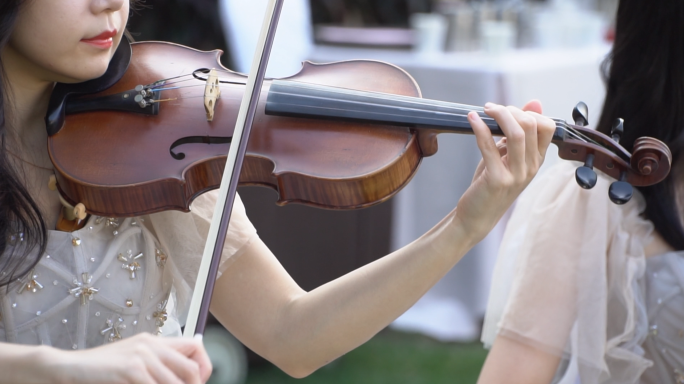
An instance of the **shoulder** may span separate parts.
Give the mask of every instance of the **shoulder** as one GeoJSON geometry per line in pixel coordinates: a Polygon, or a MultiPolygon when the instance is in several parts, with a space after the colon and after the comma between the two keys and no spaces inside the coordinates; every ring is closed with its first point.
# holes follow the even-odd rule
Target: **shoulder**
{"type": "MultiPolygon", "coordinates": [[[[187,244],[196,243],[200,254],[209,231],[218,197],[218,190],[204,193],[196,198],[190,206],[190,213],[175,211],[163,211],[149,216],[149,222],[151,227],[157,235],[170,240],[176,245],[181,238],[187,244]]],[[[256,236],[256,230],[247,216],[245,208],[237,193],[233,206],[226,242],[226,247],[234,251],[249,241],[252,237],[256,236]]],[[[185,248],[191,248],[188,244],[185,248]]]]}
{"type": "MultiPolygon", "coordinates": [[[[238,193],[236,193],[230,220],[228,235],[229,241],[232,237],[240,242],[246,241],[256,234],[256,230],[247,215],[245,207],[238,193]]],[[[199,195],[191,205],[191,212],[198,227],[205,236],[208,231],[213,215],[215,206],[219,197],[218,190],[215,190],[199,195]]]]}

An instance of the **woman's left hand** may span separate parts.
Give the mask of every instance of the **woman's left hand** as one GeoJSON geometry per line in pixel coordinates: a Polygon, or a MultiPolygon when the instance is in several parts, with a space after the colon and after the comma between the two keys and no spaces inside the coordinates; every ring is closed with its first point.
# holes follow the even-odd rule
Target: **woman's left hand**
{"type": "Polygon", "coordinates": [[[471,185],[461,198],[456,209],[455,222],[463,227],[467,234],[476,242],[482,239],[496,224],[517,197],[531,181],[542,164],[556,127],[552,119],[542,116],[542,105],[536,100],[527,103],[522,110],[514,107],[506,107],[490,103],[485,105],[485,113],[496,120],[506,137],[495,143],[490,130],[475,111],[469,114],[468,118],[476,137],[483,158],[477,168],[471,185]]]}

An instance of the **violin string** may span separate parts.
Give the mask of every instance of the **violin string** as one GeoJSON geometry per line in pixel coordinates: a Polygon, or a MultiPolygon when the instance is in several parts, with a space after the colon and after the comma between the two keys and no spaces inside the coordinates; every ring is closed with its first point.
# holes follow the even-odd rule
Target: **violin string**
{"type": "MultiPolygon", "coordinates": [[[[562,124],[556,125],[569,134],[574,138],[582,142],[586,143],[590,143],[594,144],[598,146],[605,147],[594,140],[572,128],[562,124]]],[[[163,99],[155,100],[151,100],[151,102],[156,103],[171,101],[183,100],[190,99],[197,99],[204,98],[203,94],[196,96],[188,96],[172,98],[163,99]]],[[[458,117],[464,117],[468,115],[453,114],[453,116],[458,117]]]]}
{"type": "Polygon", "coordinates": [[[579,135],[578,135],[572,130],[561,126],[561,127],[564,131],[568,133],[575,138],[581,141],[586,143],[588,141],[579,135]]]}
{"type": "MultiPolygon", "coordinates": [[[[485,112],[483,108],[479,107],[427,99],[413,98],[409,96],[386,94],[387,93],[364,91],[353,90],[342,88],[330,87],[326,87],[326,89],[334,88],[334,92],[353,95],[363,95],[376,98],[381,100],[410,101],[417,105],[432,106],[439,106],[451,109],[474,111],[481,113],[485,112]]],[[[193,74],[188,74],[160,80],[152,84],[150,88],[156,90],[163,90],[176,89],[166,86],[188,81],[195,79],[204,80],[200,78],[196,78],[193,74]],[[193,76],[193,78],[171,82],[167,81],[188,76],[193,76]]],[[[219,80],[220,85],[227,84],[235,84],[244,85],[244,82],[237,81],[219,80]]],[[[296,83],[307,88],[317,88],[316,85],[288,80],[288,82],[296,83]]],[[[219,72],[235,74],[227,70],[216,70],[219,72]]],[[[195,87],[205,86],[203,83],[187,87],[195,87]]]]}
{"type": "MultiPolygon", "coordinates": [[[[195,75],[196,72],[205,73],[207,72],[201,72],[206,69],[198,69],[192,73],[171,77],[165,79],[161,79],[152,84],[148,84],[147,87],[153,88],[156,86],[161,86],[196,79],[202,81],[202,80],[206,81],[206,79],[195,75]],[[173,82],[168,81],[182,78],[192,76],[192,79],[181,80],[173,82]]],[[[246,82],[231,81],[223,80],[219,80],[220,83],[246,84],[246,82]]],[[[228,70],[222,69],[216,69],[217,72],[231,74],[235,74],[237,73],[228,70]]]]}
{"type": "Polygon", "coordinates": [[[324,90],[336,93],[357,96],[362,96],[377,99],[383,101],[385,100],[409,102],[418,105],[440,106],[449,109],[463,110],[468,111],[484,112],[484,108],[475,106],[435,100],[412,97],[412,96],[397,95],[378,92],[355,90],[343,88],[331,87],[321,87],[313,84],[288,80],[286,81],[295,87],[306,88],[316,90],[324,90]]]}
{"type": "Polygon", "coordinates": [[[581,133],[570,127],[563,126],[562,128],[567,132],[578,139],[584,142],[590,142],[594,144],[599,144],[582,133],[581,133]]]}
{"type": "Polygon", "coordinates": [[[586,143],[590,143],[595,144],[595,145],[604,147],[603,145],[587,136],[584,134],[573,128],[568,126],[563,122],[561,126],[562,129],[570,134],[577,139],[586,143]]]}
{"type": "MultiPolygon", "coordinates": [[[[166,82],[155,85],[149,85],[145,88],[149,88],[155,91],[160,90],[176,89],[168,87],[167,86],[189,81],[194,80],[200,80],[195,78],[189,79],[170,82],[166,82]],[[159,88],[163,86],[165,88],[159,88]]],[[[230,81],[222,80],[224,81],[219,81],[220,85],[228,84],[233,85],[246,85],[242,82],[230,81]]],[[[206,87],[205,83],[200,83],[202,84],[197,84],[186,87],[206,87]]]]}
{"type": "Polygon", "coordinates": [[[155,103],[157,103],[169,101],[174,101],[179,99],[177,98],[168,98],[166,99],[150,100],[150,102],[155,103]]]}
{"type": "MultiPolygon", "coordinates": [[[[408,96],[387,94],[375,92],[370,92],[354,90],[342,88],[336,88],[333,92],[350,95],[361,96],[382,100],[407,101],[418,106],[438,106],[455,111],[457,116],[466,116],[470,111],[474,111],[481,115],[483,119],[488,120],[492,118],[483,113],[485,108],[441,101],[417,98],[413,98],[408,96]]],[[[603,147],[603,145],[564,123],[560,127],[567,132],[573,137],[585,143],[591,143],[603,147]]],[[[312,84],[297,82],[296,86],[313,89],[320,88],[312,84]]]]}
{"type": "Polygon", "coordinates": [[[191,74],[183,74],[185,75],[181,75],[158,80],[152,83],[146,85],[145,87],[153,88],[157,86],[161,86],[168,82],[170,80],[172,80],[190,76],[194,76],[191,74]]]}
{"type": "MultiPolygon", "coordinates": [[[[168,79],[163,79],[151,84],[147,85],[146,88],[149,88],[155,90],[161,87],[189,81],[193,80],[197,80],[193,77],[191,78],[182,80],[170,81],[166,80],[168,79]]],[[[170,78],[172,79],[176,79],[180,77],[174,77],[176,78],[170,78]]],[[[187,76],[191,76],[189,75],[184,75],[187,76]]]]}
{"type": "MultiPolygon", "coordinates": [[[[177,89],[183,88],[204,87],[205,87],[205,84],[196,84],[192,85],[178,86],[173,87],[155,88],[150,88],[156,91],[161,91],[177,89]]],[[[244,83],[228,83],[228,85],[233,85],[237,84],[244,85],[244,83]]],[[[168,83],[171,85],[177,84],[175,83],[168,83]]],[[[219,84],[222,85],[227,84],[225,83],[223,84],[219,84]]]]}
{"type": "Polygon", "coordinates": [[[158,80],[152,83],[145,86],[154,89],[169,85],[193,80],[206,81],[206,79],[195,77],[194,72],[193,73],[176,76],[158,80]],[[187,79],[179,80],[176,79],[188,78],[187,79]],[[175,81],[169,81],[171,80],[177,80],[175,81]]]}
{"type": "Polygon", "coordinates": [[[561,125],[560,128],[564,131],[568,133],[576,139],[585,143],[589,142],[588,141],[586,137],[586,139],[581,136],[584,136],[580,134],[572,129],[568,127],[565,127],[561,125]]]}
{"type": "MultiPolygon", "coordinates": [[[[437,106],[461,112],[466,112],[462,114],[457,113],[458,116],[466,116],[470,111],[474,111],[480,114],[484,114],[484,108],[480,107],[427,99],[415,98],[408,96],[387,94],[375,92],[370,92],[354,90],[342,88],[336,88],[334,92],[351,95],[362,96],[383,100],[406,101],[413,103],[414,105],[429,106],[437,106]]],[[[572,136],[581,141],[601,146],[601,144],[568,125],[563,121],[560,127],[572,136]]],[[[296,86],[315,89],[320,88],[313,84],[298,82],[296,86]]],[[[492,118],[486,115],[481,117],[488,119],[492,118]]],[[[293,81],[289,80],[289,82],[296,83],[293,81]]]]}
{"type": "Polygon", "coordinates": [[[191,96],[179,97],[163,99],[154,99],[149,101],[152,102],[159,102],[174,101],[179,100],[194,99],[198,99],[202,98],[203,100],[204,96],[202,95],[199,95],[195,96],[191,96]]]}
{"type": "MultiPolygon", "coordinates": [[[[386,100],[397,101],[408,101],[418,106],[437,106],[452,110],[454,116],[465,117],[469,112],[473,111],[479,114],[484,114],[484,108],[480,107],[427,99],[416,98],[408,96],[387,94],[386,93],[363,91],[340,88],[335,88],[334,92],[351,95],[359,95],[384,101],[386,100]]],[[[168,86],[197,79],[200,80],[207,80],[201,78],[195,77],[194,73],[162,79],[147,86],[156,91],[163,91],[183,88],[204,87],[206,84],[203,84],[170,87],[168,86]],[[177,80],[190,76],[193,78],[177,80]],[[168,80],[175,80],[172,83],[168,80]]],[[[559,127],[576,139],[583,142],[602,146],[601,144],[562,122],[559,127]]],[[[153,100],[153,102],[158,102],[197,98],[203,98],[203,96],[188,96],[184,97],[159,100],[153,100]]],[[[228,84],[239,84],[244,85],[244,82],[219,80],[219,85],[228,84]]],[[[301,82],[296,82],[298,87],[311,88],[318,88],[314,85],[301,82]]],[[[215,71],[222,73],[236,74],[235,72],[221,69],[215,71]]],[[[480,116],[486,119],[491,119],[490,116],[480,116]]],[[[295,81],[290,80],[290,82],[295,83],[295,81]]]]}
{"type": "MultiPolygon", "coordinates": [[[[580,133],[571,128],[564,125],[564,124],[559,127],[567,132],[572,136],[581,141],[586,142],[592,142],[598,144],[592,140],[580,133]]],[[[198,98],[203,98],[203,95],[196,96],[188,96],[178,97],[170,99],[158,100],[153,100],[153,102],[158,102],[180,100],[198,98]]],[[[186,88],[190,88],[204,86],[202,83],[197,85],[180,86],[172,87],[158,88],[155,90],[160,91],[177,89],[186,88]]],[[[459,117],[464,117],[468,114],[462,114],[456,113],[452,115],[459,117]]],[[[478,112],[479,107],[475,107],[471,110],[478,112]]],[[[418,103],[416,104],[428,105],[432,105],[429,103],[418,103]]]]}
{"type": "MultiPolygon", "coordinates": [[[[438,106],[453,110],[455,110],[457,116],[461,117],[466,116],[470,111],[474,111],[480,114],[484,113],[483,107],[469,106],[434,100],[412,98],[405,96],[362,91],[340,88],[336,88],[335,91],[342,94],[361,95],[383,100],[405,101],[409,101],[417,105],[428,106],[438,106]],[[457,112],[466,112],[465,114],[457,112]]],[[[575,138],[583,142],[589,142],[600,146],[600,144],[574,129],[562,123],[561,128],[575,138]]],[[[196,85],[158,88],[155,89],[159,91],[204,86],[202,83],[196,85]]],[[[170,83],[159,84],[159,86],[170,85],[181,82],[192,80],[191,78],[170,83]]],[[[316,88],[315,86],[300,82],[298,85],[309,88],[316,88]]],[[[191,74],[187,74],[174,77],[168,79],[175,79],[190,76],[196,77],[191,74]]],[[[235,73],[230,71],[220,69],[216,72],[229,73],[235,73]]],[[[190,96],[181,99],[198,98],[203,96],[190,96]]],[[[227,82],[237,84],[245,84],[240,82],[227,82]]],[[[487,115],[482,117],[489,118],[487,115]]]]}
{"type": "Polygon", "coordinates": [[[159,91],[164,91],[178,89],[186,88],[201,87],[205,87],[205,85],[203,84],[198,84],[200,85],[195,85],[177,86],[161,88],[156,88],[152,90],[159,91]]]}
{"type": "Polygon", "coordinates": [[[484,114],[484,110],[483,108],[452,103],[445,103],[443,104],[435,102],[433,100],[417,98],[407,96],[384,94],[372,92],[365,92],[361,91],[355,92],[347,92],[345,91],[336,93],[343,94],[363,96],[371,99],[375,99],[380,101],[379,105],[383,105],[385,101],[399,101],[408,102],[416,107],[427,106],[438,106],[450,110],[447,112],[442,110],[442,113],[455,115],[461,117],[465,117],[469,112],[474,111],[481,115],[482,118],[486,120],[492,120],[492,118],[484,114]]]}

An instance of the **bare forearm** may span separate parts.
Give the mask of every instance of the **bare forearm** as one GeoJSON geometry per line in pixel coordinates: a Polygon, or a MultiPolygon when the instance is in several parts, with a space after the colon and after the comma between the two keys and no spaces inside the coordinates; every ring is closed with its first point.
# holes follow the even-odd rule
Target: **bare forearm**
{"type": "Polygon", "coordinates": [[[240,285],[243,290],[256,282],[249,272],[259,268],[252,264],[268,250],[260,241],[251,251],[252,255],[244,255],[228,271],[230,278],[217,281],[217,290],[229,295],[212,303],[212,312],[251,348],[263,355],[293,376],[304,376],[365,342],[410,307],[457,263],[475,242],[462,231],[461,227],[451,222],[450,216],[413,243],[387,256],[307,293],[298,288],[293,289],[280,280],[277,272],[259,280],[259,292],[249,296],[230,297],[237,291],[236,285],[240,285]],[[262,302],[262,297],[268,296],[271,289],[288,298],[282,302],[262,302]],[[264,285],[266,279],[270,284],[264,285]]]}
{"type": "Polygon", "coordinates": [[[23,383],[27,384],[50,383],[54,383],[59,382],[56,377],[49,375],[50,370],[47,366],[50,360],[49,355],[52,353],[51,348],[42,346],[29,346],[5,343],[0,343],[0,378],[0,383],[23,383]]]}
{"type": "Polygon", "coordinates": [[[291,357],[304,360],[311,369],[317,368],[355,348],[369,339],[409,308],[455,265],[471,247],[469,240],[460,232],[458,227],[452,226],[447,220],[412,244],[295,299],[287,310],[280,342],[296,353],[291,357]]]}

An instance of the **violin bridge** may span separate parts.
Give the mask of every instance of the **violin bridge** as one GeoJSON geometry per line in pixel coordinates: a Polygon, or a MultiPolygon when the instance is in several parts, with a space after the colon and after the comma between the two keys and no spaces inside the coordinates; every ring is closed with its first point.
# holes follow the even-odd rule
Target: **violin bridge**
{"type": "Polygon", "coordinates": [[[220,84],[217,73],[216,69],[211,69],[207,78],[205,87],[204,98],[204,105],[206,113],[207,121],[212,121],[214,117],[215,106],[216,102],[220,97],[220,84]]]}

